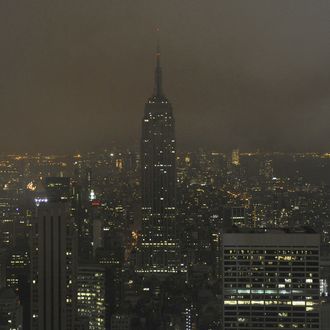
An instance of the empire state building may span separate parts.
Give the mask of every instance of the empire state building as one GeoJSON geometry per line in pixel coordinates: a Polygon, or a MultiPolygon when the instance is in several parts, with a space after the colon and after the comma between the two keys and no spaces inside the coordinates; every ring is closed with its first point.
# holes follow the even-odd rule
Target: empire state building
{"type": "Polygon", "coordinates": [[[137,272],[148,273],[170,273],[177,272],[179,263],[179,258],[178,253],[179,249],[178,240],[176,236],[176,198],[175,194],[176,176],[176,153],[175,122],[171,105],[165,96],[162,89],[162,74],[160,62],[160,52],[158,47],[156,54],[156,61],[154,90],[153,95],[146,101],[142,126],[141,153],[142,187],[142,233],[138,247],[138,263],[137,272]]]}

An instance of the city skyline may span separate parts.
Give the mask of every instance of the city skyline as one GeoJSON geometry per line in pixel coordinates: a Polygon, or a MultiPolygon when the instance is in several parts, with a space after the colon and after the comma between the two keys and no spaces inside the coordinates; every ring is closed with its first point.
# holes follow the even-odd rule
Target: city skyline
{"type": "Polygon", "coordinates": [[[3,123],[0,135],[0,330],[217,330],[330,329],[330,151],[329,147],[330,95],[330,43],[330,1],[289,1],[232,0],[142,0],[138,1],[37,0],[20,4],[14,1],[0,2],[0,108],[3,123]]]}
{"type": "Polygon", "coordinates": [[[311,4],[307,1],[285,3],[251,1],[247,4],[224,1],[218,3],[210,2],[202,5],[196,1],[153,2],[145,0],[138,5],[123,1],[119,3],[99,1],[97,5],[82,0],[77,7],[74,1],[62,3],[35,2],[33,6],[3,2],[0,6],[1,20],[0,39],[2,43],[0,90],[0,106],[5,124],[1,133],[0,149],[9,152],[71,152],[106,147],[112,142],[126,146],[139,143],[139,116],[145,97],[152,89],[152,56],[156,37],[155,30],[159,25],[165,70],[164,85],[176,109],[178,148],[189,149],[195,145],[225,150],[239,147],[243,150],[327,151],[329,112],[329,77],[328,73],[330,48],[328,40],[330,5],[325,1],[311,4]]]}

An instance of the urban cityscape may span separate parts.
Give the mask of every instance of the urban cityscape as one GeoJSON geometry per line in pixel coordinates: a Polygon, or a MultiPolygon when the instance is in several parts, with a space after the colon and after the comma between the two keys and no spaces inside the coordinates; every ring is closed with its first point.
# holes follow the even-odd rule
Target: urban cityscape
{"type": "MultiPolygon", "coordinates": [[[[163,45],[158,28],[153,34],[154,60],[147,65],[155,71],[149,78],[153,85],[149,95],[144,95],[145,103],[137,104],[134,110],[139,112],[139,136],[132,145],[112,142],[90,149],[78,146],[72,151],[55,152],[51,151],[0,151],[0,330],[240,330],[299,329],[330,330],[330,136],[325,137],[327,150],[323,148],[313,151],[290,149],[290,144],[281,150],[263,146],[245,147],[229,140],[225,148],[193,144],[188,147],[178,141],[177,117],[180,113],[167,90],[174,79],[164,70],[163,45]]],[[[60,126],[48,134],[62,135],[60,126]]],[[[205,134],[217,135],[216,131],[205,134]]]]}

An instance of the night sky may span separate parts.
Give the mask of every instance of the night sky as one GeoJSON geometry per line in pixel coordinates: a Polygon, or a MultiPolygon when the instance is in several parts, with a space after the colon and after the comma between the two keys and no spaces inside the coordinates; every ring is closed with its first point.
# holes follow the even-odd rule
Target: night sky
{"type": "Polygon", "coordinates": [[[165,93],[173,104],[177,125],[178,148],[192,149],[199,146],[225,150],[238,146],[243,150],[305,150],[330,151],[330,0],[297,0],[279,1],[259,0],[64,0],[0,0],[0,107],[1,119],[0,152],[28,151],[55,152],[69,152],[110,146],[114,143],[124,146],[138,145],[145,100],[152,94],[156,27],[160,27],[161,51],[165,93]]]}

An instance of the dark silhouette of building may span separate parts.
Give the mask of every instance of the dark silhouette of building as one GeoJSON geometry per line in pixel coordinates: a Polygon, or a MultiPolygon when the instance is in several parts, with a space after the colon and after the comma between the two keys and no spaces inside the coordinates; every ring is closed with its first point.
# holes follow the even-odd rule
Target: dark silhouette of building
{"type": "Polygon", "coordinates": [[[157,47],[156,58],[155,80],[154,93],[146,102],[142,126],[141,155],[142,185],[142,235],[139,243],[138,264],[137,271],[144,273],[161,273],[176,272],[178,268],[178,252],[179,248],[176,233],[176,204],[175,199],[176,171],[176,152],[175,123],[171,104],[162,92],[162,75],[160,63],[160,54],[159,47],[157,47]]]}
{"type": "Polygon", "coordinates": [[[47,197],[49,201],[67,201],[69,200],[71,195],[70,186],[70,178],[66,177],[49,177],[45,178],[45,184],[44,182],[47,197]]]}
{"type": "Polygon", "coordinates": [[[37,199],[36,215],[32,226],[31,247],[31,312],[32,316],[31,323],[32,329],[39,330],[49,330],[74,329],[76,318],[76,303],[77,289],[76,285],[77,271],[77,236],[73,218],[71,215],[71,204],[68,200],[69,183],[69,179],[63,180],[63,178],[53,178],[50,180],[46,180],[46,189],[47,197],[42,199],[37,199]]]}

